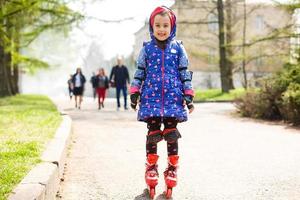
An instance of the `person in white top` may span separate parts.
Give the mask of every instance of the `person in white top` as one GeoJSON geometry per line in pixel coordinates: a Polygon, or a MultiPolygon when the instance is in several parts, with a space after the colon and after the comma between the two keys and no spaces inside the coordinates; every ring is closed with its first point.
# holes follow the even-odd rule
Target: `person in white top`
{"type": "Polygon", "coordinates": [[[85,77],[82,73],[81,68],[77,68],[76,73],[74,74],[72,78],[72,82],[74,86],[73,93],[75,97],[75,107],[79,109],[81,109],[82,96],[83,96],[84,89],[84,85],[86,81],[85,77]]]}

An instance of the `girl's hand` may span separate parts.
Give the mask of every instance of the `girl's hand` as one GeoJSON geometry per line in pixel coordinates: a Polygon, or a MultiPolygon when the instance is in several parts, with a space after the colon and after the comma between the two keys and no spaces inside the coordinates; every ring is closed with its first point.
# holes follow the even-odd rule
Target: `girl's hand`
{"type": "Polygon", "coordinates": [[[136,93],[134,93],[130,95],[131,105],[131,106],[134,111],[138,110],[136,109],[139,99],[140,93],[138,92],[136,93]]]}
{"type": "Polygon", "coordinates": [[[191,114],[194,110],[194,106],[192,106],[189,110],[189,114],[191,114]]]}
{"type": "Polygon", "coordinates": [[[194,111],[193,99],[193,96],[189,95],[185,95],[184,98],[184,102],[183,103],[184,107],[186,104],[190,114],[191,113],[194,111]]]}

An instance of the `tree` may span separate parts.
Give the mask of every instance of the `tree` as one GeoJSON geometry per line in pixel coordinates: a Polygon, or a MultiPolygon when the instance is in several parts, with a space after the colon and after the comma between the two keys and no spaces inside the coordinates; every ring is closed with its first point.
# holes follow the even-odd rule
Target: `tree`
{"type": "MultiPolygon", "coordinates": [[[[219,64],[221,84],[222,92],[229,92],[229,90],[234,88],[233,84],[232,73],[232,69],[234,64],[229,58],[233,53],[232,48],[228,45],[228,41],[231,41],[231,31],[226,31],[231,27],[229,22],[227,24],[227,14],[231,13],[231,0],[228,5],[224,5],[224,1],[222,0],[204,2],[199,1],[199,8],[203,9],[204,11],[208,13],[204,18],[197,21],[179,21],[179,24],[197,25],[199,26],[204,25],[210,25],[218,24],[218,28],[216,30],[213,26],[210,33],[216,37],[219,40],[217,49],[219,50],[219,58],[218,60],[219,64]]],[[[202,40],[204,43],[200,46],[206,46],[209,48],[216,48],[215,46],[211,46],[208,41],[212,39],[204,37],[200,35],[192,39],[202,40]]],[[[194,55],[207,58],[208,56],[204,51],[203,53],[198,51],[199,52],[192,52],[194,55]]],[[[191,9],[195,9],[194,5],[191,9]]],[[[185,8],[188,9],[189,5],[185,8]]],[[[185,3],[188,4],[188,2],[185,3]]]]}
{"type": "Polygon", "coordinates": [[[13,95],[19,92],[18,89],[18,76],[20,67],[26,67],[30,68],[41,67],[47,67],[47,63],[34,58],[26,57],[20,53],[21,48],[28,46],[33,41],[43,32],[49,29],[68,30],[71,24],[83,18],[82,15],[71,10],[67,5],[67,4],[59,0],[30,0],[24,1],[20,0],[12,1],[0,0],[0,4],[1,8],[0,13],[0,64],[0,96],[13,95]]]}
{"type": "Polygon", "coordinates": [[[246,39],[247,23],[247,11],[246,0],[244,0],[243,3],[243,28],[242,45],[242,58],[243,56],[242,65],[242,69],[244,81],[244,88],[247,89],[248,85],[247,75],[246,70],[246,46],[245,48],[246,43],[246,39]]]}
{"type": "Polygon", "coordinates": [[[233,85],[232,74],[232,70],[230,64],[226,55],[227,51],[226,50],[225,29],[225,25],[224,8],[223,0],[218,0],[217,3],[218,16],[219,34],[219,45],[220,59],[219,63],[221,80],[222,92],[229,92],[229,90],[234,88],[233,85]]]}
{"type": "MultiPolygon", "coordinates": [[[[289,57],[289,38],[293,35],[290,28],[294,25],[292,20],[282,20],[275,24],[271,22],[270,24],[262,18],[265,28],[261,33],[254,35],[253,28],[248,28],[251,20],[256,19],[255,17],[264,9],[266,5],[258,3],[256,4],[246,4],[246,0],[233,0],[219,1],[215,0],[213,1],[205,2],[199,1],[198,5],[198,9],[202,9],[202,13],[208,13],[203,15],[200,20],[190,20],[180,21],[179,23],[187,24],[194,27],[198,24],[199,30],[199,36],[194,37],[195,50],[192,50],[192,55],[205,59],[209,58],[209,54],[205,52],[196,52],[197,48],[205,46],[208,49],[219,48],[219,53],[225,49],[225,53],[217,59],[220,69],[220,63],[227,63],[225,69],[227,68],[233,72],[224,75],[232,78],[232,74],[238,72],[242,72],[243,76],[243,83],[244,87],[248,87],[248,81],[247,74],[250,69],[249,67],[257,60],[264,60],[272,62],[274,57],[278,61],[279,56],[282,60],[289,57]],[[206,30],[206,26],[212,24],[220,24],[219,20],[220,18],[219,14],[221,11],[218,7],[222,2],[223,17],[224,31],[219,30],[215,31],[210,31],[203,36],[202,30],[206,30]],[[220,46],[220,42],[216,44],[217,39],[222,39],[221,33],[225,32],[224,41],[224,47],[220,46]],[[209,17],[213,15],[217,16],[217,20],[213,20],[209,17]],[[209,32],[212,36],[207,36],[209,32]]],[[[182,9],[193,9],[192,5],[190,5],[187,1],[182,9]]],[[[276,9],[276,12],[284,13],[282,7],[276,9]]],[[[275,10],[276,5],[268,5],[271,10],[275,10]]],[[[187,35],[188,40],[192,40],[191,35],[187,35]]],[[[189,27],[185,27],[185,29],[189,29],[189,27]]],[[[292,16],[289,14],[285,16],[292,16]]]]}

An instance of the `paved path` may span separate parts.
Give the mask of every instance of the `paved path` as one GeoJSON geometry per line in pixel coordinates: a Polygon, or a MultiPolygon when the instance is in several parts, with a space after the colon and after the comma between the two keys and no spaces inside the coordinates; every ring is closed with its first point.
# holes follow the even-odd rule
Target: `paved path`
{"type": "MultiPolygon", "coordinates": [[[[178,126],[183,136],[180,142],[180,156],[179,183],[174,192],[173,200],[300,200],[300,131],[280,125],[275,125],[235,117],[231,114],[234,108],[231,104],[223,103],[218,104],[207,103],[196,105],[196,110],[190,117],[189,121],[178,126]]],[[[62,184],[60,199],[69,200],[147,200],[144,181],[145,137],[146,129],[145,124],[136,121],[136,113],[132,111],[115,111],[115,101],[109,100],[104,110],[96,111],[96,103],[90,99],[86,99],[81,110],[76,110],[66,101],[59,101],[61,105],[73,119],[74,125],[73,143],[70,148],[69,157],[67,161],[65,180],[62,184]]],[[[159,150],[160,158],[159,162],[160,180],[157,190],[157,200],[164,199],[162,193],[164,189],[162,173],[166,166],[166,148],[165,143],[159,143],[159,150]]]]}

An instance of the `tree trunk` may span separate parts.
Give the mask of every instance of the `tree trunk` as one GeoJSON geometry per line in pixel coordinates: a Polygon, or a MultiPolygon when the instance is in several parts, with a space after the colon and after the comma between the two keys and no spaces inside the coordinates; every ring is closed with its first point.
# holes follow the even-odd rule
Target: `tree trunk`
{"type": "MultiPolygon", "coordinates": [[[[11,83],[12,83],[13,89],[14,94],[20,93],[19,92],[19,85],[18,87],[19,81],[19,69],[17,64],[15,64],[12,60],[11,65],[11,70],[12,74],[11,83]]],[[[12,27],[13,30],[12,31],[13,44],[12,42],[12,50],[16,52],[19,52],[19,43],[20,39],[19,32],[19,28],[18,24],[12,27]]]]}
{"type": "Polygon", "coordinates": [[[242,54],[242,59],[243,57],[242,64],[242,69],[244,80],[244,88],[247,89],[248,87],[247,75],[246,68],[246,39],[247,17],[246,4],[246,0],[244,0],[243,7],[243,37],[242,54]]]}
{"type": "MultiPolygon", "coordinates": [[[[12,86],[11,77],[11,72],[10,68],[11,64],[11,54],[6,52],[5,47],[6,43],[2,40],[0,40],[0,96],[6,96],[13,95],[14,93],[12,86]]],[[[1,19],[0,22],[1,25],[7,23],[5,24],[9,23],[8,20],[1,19]]],[[[0,1],[0,6],[3,6],[3,1],[0,1]]],[[[9,30],[9,27],[8,29],[6,25],[6,29],[9,30]]]]}
{"type": "Polygon", "coordinates": [[[220,73],[221,82],[222,92],[228,93],[230,89],[233,89],[232,80],[232,75],[231,77],[228,68],[226,54],[226,50],[225,35],[224,16],[224,9],[223,0],[218,0],[217,3],[218,16],[219,32],[219,47],[220,59],[219,63],[220,73]]]}
{"type": "MultiPolygon", "coordinates": [[[[12,93],[9,81],[8,74],[8,69],[7,67],[9,66],[7,62],[7,56],[5,50],[5,45],[3,40],[0,40],[0,96],[7,96],[12,95],[12,93]]],[[[1,26],[3,24],[4,24],[5,21],[2,18],[0,21],[1,26]]],[[[4,2],[0,0],[0,7],[1,9],[4,3],[4,2]]],[[[2,9],[0,12],[2,13],[2,9]]]]}
{"type": "Polygon", "coordinates": [[[0,47],[0,96],[6,96],[13,95],[13,94],[9,78],[9,72],[8,67],[10,63],[8,63],[7,55],[5,52],[3,47],[1,45],[0,47]]]}
{"type": "Polygon", "coordinates": [[[9,87],[11,91],[11,95],[15,95],[17,93],[16,90],[17,85],[16,84],[18,83],[15,83],[14,71],[12,61],[12,56],[10,52],[7,52],[6,54],[5,52],[6,67],[7,72],[6,72],[8,80],[9,87]]]}
{"type": "Polygon", "coordinates": [[[2,46],[0,46],[0,96],[4,96],[8,95],[6,88],[6,83],[4,73],[4,51],[2,46]]]}
{"type": "Polygon", "coordinates": [[[234,67],[234,63],[233,63],[232,59],[234,55],[234,50],[232,46],[231,45],[233,42],[233,35],[232,28],[233,24],[232,19],[232,5],[232,0],[227,0],[226,3],[226,10],[225,8],[226,14],[226,21],[225,19],[226,25],[226,34],[225,32],[226,38],[226,58],[227,62],[226,71],[226,76],[228,80],[229,87],[230,89],[234,89],[232,71],[234,67]]]}
{"type": "Polygon", "coordinates": [[[14,65],[13,70],[13,78],[14,90],[15,94],[18,94],[20,92],[19,89],[19,70],[18,66],[14,65]]]}

